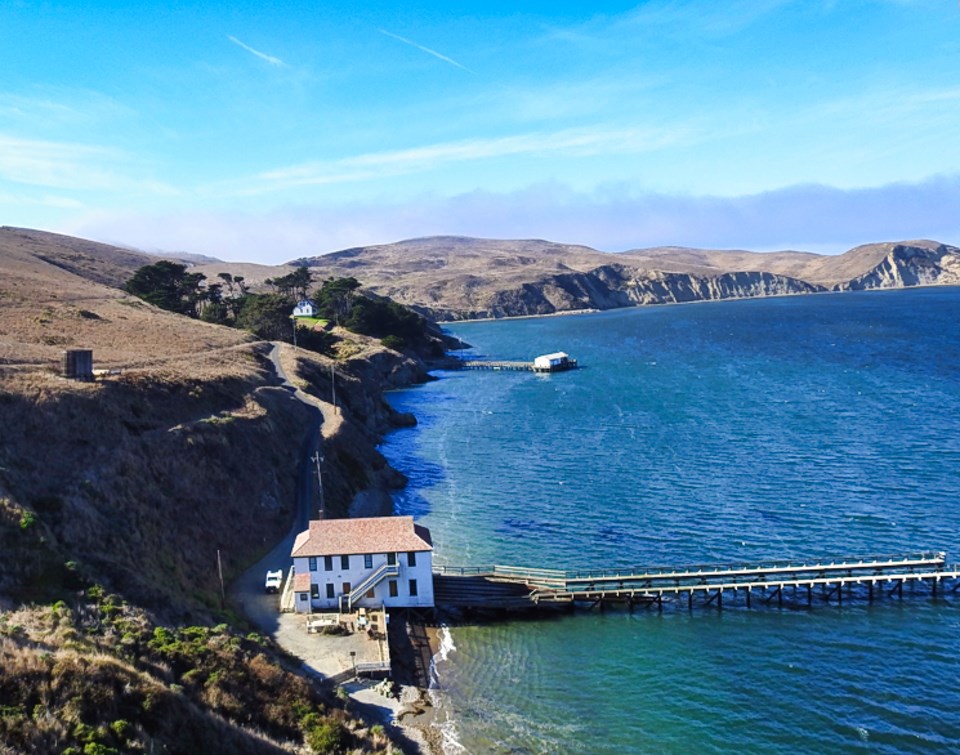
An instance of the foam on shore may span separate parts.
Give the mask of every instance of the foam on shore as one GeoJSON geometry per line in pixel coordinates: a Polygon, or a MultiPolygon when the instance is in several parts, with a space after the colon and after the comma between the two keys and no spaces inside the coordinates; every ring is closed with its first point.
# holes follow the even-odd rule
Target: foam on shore
{"type": "Polygon", "coordinates": [[[460,755],[467,752],[459,740],[458,736],[459,732],[446,697],[442,691],[442,687],[438,665],[449,660],[451,654],[457,651],[451,631],[445,624],[441,624],[437,634],[438,645],[431,661],[429,674],[430,680],[428,694],[435,711],[435,717],[431,726],[438,732],[440,740],[440,746],[444,755],[460,755]]]}

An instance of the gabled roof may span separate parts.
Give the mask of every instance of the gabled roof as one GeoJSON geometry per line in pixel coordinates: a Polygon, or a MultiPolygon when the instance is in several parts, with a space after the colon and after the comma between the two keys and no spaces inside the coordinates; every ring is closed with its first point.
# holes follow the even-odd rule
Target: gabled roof
{"type": "Polygon", "coordinates": [[[309,572],[305,572],[303,573],[297,573],[294,575],[293,586],[293,592],[310,592],[311,580],[309,572]]]}
{"type": "Polygon", "coordinates": [[[309,557],[413,551],[432,551],[432,542],[429,531],[426,527],[414,524],[412,516],[314,520],[309,522],[309,529],[298,534],[291,553],[291,557],[309,557]]]}

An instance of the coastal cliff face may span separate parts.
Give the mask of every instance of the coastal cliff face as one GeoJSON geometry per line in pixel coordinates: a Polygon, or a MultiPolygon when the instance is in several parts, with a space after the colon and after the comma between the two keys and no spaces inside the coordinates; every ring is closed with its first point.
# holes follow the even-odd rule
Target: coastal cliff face
{"type": "Polygon", "coordinates": [[[766,296],[776,296],[816,292],[826,290],[821,287],[788,277],[761,272],[740,272],[708,277],[676,273],[655,273],[643,275],[629,285],[627,292],[632,302],[642,305],[717,300],[766,296]]]}
{"type": "Polygon", "coordinates": [[[866,273],[842,284],[838,284],[834,289],[838,291],[889,288],[898,288],[921,285],[960,285],[960,249],[941,244],[932,247],[907,244],[896,244],[884,258],[872,269],[866,273]]]}
{"type": "Polygon", "coordinates": [[[567,273],[524,284],[517,288],[495,292],[477,307],[467,311],[442,309],[437,307],[418,308],[437,319],[448,320],[555,314],[580,310],[603,310],[622,307],[767,296],[776,296],[826,291],[825,287],[784,276],[761,272],[743,272],[714,275],[697,275],[684,273],[651,272],[621,265],[605,265],[585,273],[567,273]]]}

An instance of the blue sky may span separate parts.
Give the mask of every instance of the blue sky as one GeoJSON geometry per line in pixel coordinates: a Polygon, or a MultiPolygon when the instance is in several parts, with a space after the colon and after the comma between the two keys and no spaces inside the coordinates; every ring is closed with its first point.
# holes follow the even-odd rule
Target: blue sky
{"type": "Polygon", "coordinates": [[[207,253],[226,259],[273,263],[347,247],[436,234],[548,239],[614,250],[660,245],[837,252],[863,242],[927,237],[960,244],[960,8],[956,0],[722,0],[570,3],[434,3],[246,2],[4,1],[0,13],[0,224],[39,228],[148,249],[207,253]]]}

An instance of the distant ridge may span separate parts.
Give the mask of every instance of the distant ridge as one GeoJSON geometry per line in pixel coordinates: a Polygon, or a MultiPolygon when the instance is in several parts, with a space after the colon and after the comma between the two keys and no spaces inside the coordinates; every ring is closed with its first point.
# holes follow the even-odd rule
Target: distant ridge
{"type": "MultiPolygon", "coordinates": [[[[551,314],[573,311],[684,302],[927,285],[960,285],[960,249],[930,239],[863,244],[837,256],[790,250],[766,252],[700,249],[669,246],[606,253],[583,245],[558,243],[540,239],[504,240],[451,236],[435,236],[364,247],[354,247],[319,256],[300,258],[279,266],[220,261],[200,254],[163,254],[162,258],[182,261],[212,279],[223,272],[242,276],[253,290],[262,290],[267,279],[287,274],[295,266],[309,266],[318,282],[326,277],[353,276],[369,291],[410,306],[439,321],[551,314]]],[[[0,228],[0,250],[25,252],[90,281],[120,288],[138,267],[156,261],[156,255],[47,232],[5,227],[0,228]]]]}
{"type": "Polygon", "coordinates": [[[440,321],[530,315],[653,304],[922,285],[960,285],[960,248],[926,240],[865,244],[835,256],[799,251],[760,252],[661,247],[613,253],[599,251],[586,246],[556,243],[543,240],[500,240],[445,236],[436,236],[382,245],[352,248],[317,257],[299,259],[289,263],[313,268],[319,277],[353,275],[369,290],[414,307],[440,321]]]}

